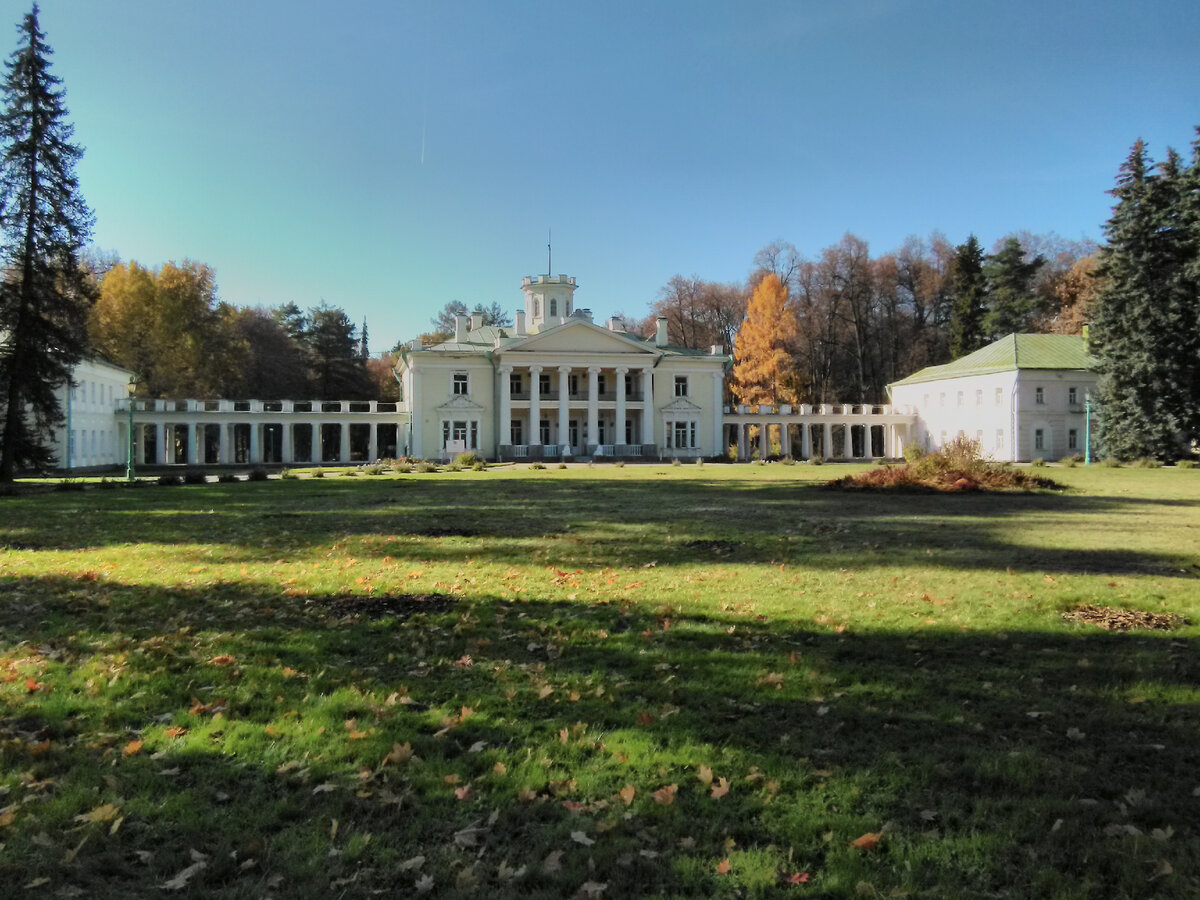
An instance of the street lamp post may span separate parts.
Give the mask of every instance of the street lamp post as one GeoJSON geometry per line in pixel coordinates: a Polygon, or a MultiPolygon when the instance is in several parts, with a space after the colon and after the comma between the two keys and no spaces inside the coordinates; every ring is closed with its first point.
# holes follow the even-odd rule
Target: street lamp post
{"type": "Polygon", "coordinates": [[[1090,418],[1091,403],[1090,398],[1085,400],[1085,465],[1090,465],[1091,461],[1091,440],[1090,433],[1091,425],[1090,418]]]}
{"type": "Polygon", "coordinates": [[[128,394],[128,417],[127,450],[126,480],[131,483],[135,480],[134,437],[134,393],[137,383],[136,378],[131,377],[127,386],[128,394]]]}

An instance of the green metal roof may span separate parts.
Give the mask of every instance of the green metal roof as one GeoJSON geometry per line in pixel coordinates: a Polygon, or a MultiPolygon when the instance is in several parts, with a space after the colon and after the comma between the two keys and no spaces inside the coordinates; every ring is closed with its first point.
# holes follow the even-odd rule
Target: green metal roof
{"type": "Polygon", "coordinates": [[[1037,334],[1010,334],[974,352],[947,364],[924,368],[894,384],[908,384],[1016,370],[1089,370],[1094,368],[1095,360],[1088,353],[1084,337],[1076,335],[1037,334]]]}

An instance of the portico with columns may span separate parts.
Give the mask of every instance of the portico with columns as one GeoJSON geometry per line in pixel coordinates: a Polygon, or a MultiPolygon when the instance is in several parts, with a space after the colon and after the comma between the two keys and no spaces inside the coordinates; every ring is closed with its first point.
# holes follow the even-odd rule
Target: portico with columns
{"type": "Polygon", "coordinates": [[[594,458],[636,459],[669,456],[696,457],[723,454],[721,422],[723,381],[729,359],[717,348],[701,351],[669,345],[664,319],[651,339],[629,332],[617,317],[596,325],[590,311],[575,307],[576,279],[565,275],[540,275],[523,278],[524,307],[517,312],[514,327],[484,326],[478,317],[459,317],[454,338],[437,345],[405,348],[396,369],[402,385],[402,408],[412,414],[413,454],[429,458],[446,457],[459,447],[442,429],[431,434],[435,410],[442,409],[448,397],[463,396],[476,406],[479,422],[479,444],[471,448],[494,460],[528,460],[594,458]]]}

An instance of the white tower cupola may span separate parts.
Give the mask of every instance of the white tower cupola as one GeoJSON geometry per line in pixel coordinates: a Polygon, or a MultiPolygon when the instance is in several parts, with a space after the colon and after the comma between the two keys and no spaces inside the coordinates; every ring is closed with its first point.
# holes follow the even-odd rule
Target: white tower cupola
{"type": "Polygon", "coordinates": [[[526,327],[531,333],[560,323],[573,313],[573,295],[577,285],[576,280],[572,275],[547,275],[525,276],[522,281],[522,287],[525,297],[525,307],[526,327]]]}

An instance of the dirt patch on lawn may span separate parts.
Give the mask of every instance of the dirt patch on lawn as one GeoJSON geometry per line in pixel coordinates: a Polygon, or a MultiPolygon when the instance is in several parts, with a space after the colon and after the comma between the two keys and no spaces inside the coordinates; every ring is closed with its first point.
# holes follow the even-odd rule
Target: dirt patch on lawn
{"type": "Polygon", "coordinates": [[[1185,617],[1174,614],[1150,612],[1085,604],[1072,608],[1063,614],[1063,618],[1067,621],[1092,625],[1111,631],[1153,630],[1168,631],[1185,625],[1189,622],[1185,617]]]}

